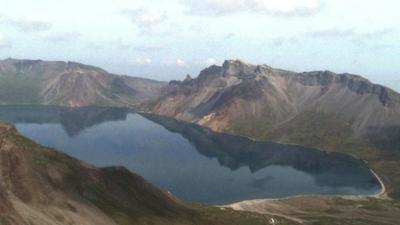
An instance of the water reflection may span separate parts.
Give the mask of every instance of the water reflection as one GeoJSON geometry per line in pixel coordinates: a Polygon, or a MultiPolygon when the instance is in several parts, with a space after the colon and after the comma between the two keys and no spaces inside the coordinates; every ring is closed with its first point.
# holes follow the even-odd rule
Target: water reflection
{"type": "Polygon", "coordinates": [[[111,121],[121,121],[126,120],[127,115],[130,110],[125,108],[97,107],[68,108],[55,106],[0,106],[0,120],[7,121],[11,123],[32,123],[39,124],[52,123],[61,124],[67,134],[71,137],[75,136],[86,129],[104,122],[111,121]]]}
{"type": "Polygon", "coordinates": [[[140,115],[128,109],[92,107],[74,109],[58,107],[20,106],[2,106],[0,110],[0,119],[14,123],[22,134],[41,144],[59,149],[75,157],[99,166],[122,165],[141,175],[159,187],[172,192],[179,197],[186,200],[210,203],[224,203],[254,198],[277,197],[305,194],[372,194],[379,190],[379,184],[363,162],[343,154],[329,153],[303,147],[252,141],[246,138],[212,132],[196,125],[177,121],[172,119],[146,114],[140,115]]]}
{"type": "MultiPolygon", "coordinates": [[[[370,171],[363,161],[359,160],[347,155],[339,153],[329,153],[314,149],[291,145],[286,145],[269,142],[265,142],[253,141],[248,138],[213,132],[206,128],[201,127],[195,124],[187,123],[164,117],[157,116],[145,113],[145,117],[163,126],[170,131],[179,133],[191,142],[195,146],[199,153],[211,158],[217,158],[220,164],[229,168],[232,170],[236,170],[244,166],[248,167],[252,173],[272,165],[289,166],[301,171],[312,174],[318,184],[329,186],[354,186],[362,189],[366,185],[365,181],[365,177],[370,177],[369,185],[373,186],[377,185],[375,177],[370,176],[370,171]]],[[[266,180],[270,180],[272,177],[266,177],[259,180],[255,181],[254,186],[262,186],[266,180]]]]}

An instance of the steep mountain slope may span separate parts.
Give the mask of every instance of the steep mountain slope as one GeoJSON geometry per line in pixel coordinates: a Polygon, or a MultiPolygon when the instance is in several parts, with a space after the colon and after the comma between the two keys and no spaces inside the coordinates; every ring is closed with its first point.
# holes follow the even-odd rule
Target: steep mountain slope
{"type": "MultiPolygon", "coordinates": [[[[313,140],[310,135],[329,141],[340,141],[349,137],[358,138],[368,136],[372,131],[385,130],[389,127],[400,127],[400,95],[386,87],[374,84],[359,76],[347,74],[337,74],[327,71],[323,71],[299,73],[275,69],[265,65],[250,65],[238,60],[229,60],[224,62],[223,66],[212,66],[202,71],[197,78],[193,79],[189,77],[183,81],[172,81],[164,91],[162,97],[147,106],[148,111],[200,124],[211,128],[216,131],[229,132],[257,138],[277,140],[281,141],[297,139],[313,140]]],[[[382,131],[383,139],[387,136],[382,131]]]]}
{"type": "Polygon", "coordinates": [[[38,60],[25,60],[7,59],[0,62],[0,103],[7,104],[37,104],[54,105],[73,106],[100,105],[126,105],[137,104],[143,101],[156,97],[165,83],[141,78],[113,75],[104,70],[95,67],[72,62],[49,62],[38,60]]]}
{"type": "MultiPolygon", "coordinates": [[[[259,225],[266,224],[270,216],[228,210],[222,211],[217,208],[202,206],[190,206],[178,200],[173,196],[156,188],[142,178],[121,167],[115,167],[97,168],[79,161],[64,154],[38,145],[19,135],[14,126],[0,122],[0,225],[125,225],[158,224],[187,225],[202,224],[206,225],[251,224],[259,225]]],[[[282,218],[275,217],[282,224],[297,224],[282,218]]]]}

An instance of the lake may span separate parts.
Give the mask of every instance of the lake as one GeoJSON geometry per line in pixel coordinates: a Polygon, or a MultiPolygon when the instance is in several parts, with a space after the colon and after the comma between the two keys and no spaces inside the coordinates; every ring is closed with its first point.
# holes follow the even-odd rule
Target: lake
{"type": "Polygon", "coordinates": [[[20,133],[42,145],[55,148],[83,161],[99,166],[123,166],[140,175],[161,189],[169,191],[183,200],[214,204],[222,204],[251,199],[283,197],[308,194],[322,194],[365,195],[377,193],[381,189],[380,185],[363,161],[338,153],[328,153],[309,148],[265,142],[258,142],[242,137],[216,133],[196,125],[154,115],[136,113],[129,109],[96,107],[74,108],[34,106],[0,106],[0,120],[14,123],[20,133]]]}

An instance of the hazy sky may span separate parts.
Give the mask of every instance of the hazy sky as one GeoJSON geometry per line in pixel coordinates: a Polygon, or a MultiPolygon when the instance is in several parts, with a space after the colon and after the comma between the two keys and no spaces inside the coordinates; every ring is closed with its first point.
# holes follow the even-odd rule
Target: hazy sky
{"type": "Polygon", "coordinates": [[[297,71],[322,70],[360,74],[375,82],[382,83],[400,91],[400,2],[396,0],[222,0],[149,0],[145,1],[127,0],[57,0],[0,0],[0,58],[12,57],[17,58],[75,61],[96,65],[113,72],[165,80],[182,78],[188,73],[195,75],[205,66],[216,63],[220,64],[225,59],[241,59],[248,62],[267,64],[274,67],[297,71]]]}

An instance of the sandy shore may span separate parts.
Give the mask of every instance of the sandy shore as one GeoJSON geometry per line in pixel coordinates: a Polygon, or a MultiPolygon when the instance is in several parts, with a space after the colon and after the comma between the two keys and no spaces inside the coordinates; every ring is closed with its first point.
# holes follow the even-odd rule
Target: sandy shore
{"type": "Polygon", "coordinates": [[[380,184],[381,187],[381,191],[376,194],[370,196],[370,197],[383,198],[388,198],[387,193],[386,187],[382,180],[374,170],[370,169],[371,172],[376,178],[380,184]]]}
{"type": "Polygon", "coordinates": [[[288,213],[279,213],[268,210],[269,207],[276,208],[276,207],[281,208],[282,206],[279,201],[287,200],[291,200],[303,198],[314,198],[316,199],[321,198],[340,197],[348,199],[352,199],[357,200],[369,197],[384,199],[388,199],[386,187],[382,180],[374,170],[370,169],[371,173],[375,176],[379,183],[380,183],[381,189],[378,193],[370,195],[301,195],[279,198],[271,198],[261,199],[247,200],[234,203],[226,205],[219,207],[225,207],[240,211],[250,211],[257,212],[263,214],[269,214],[269,215],[282,217],[300,223],[305,222],[300,219],[292,216],[290,216],[289,210],[288,213]]]}
{"type": "Polygon", "coordinates": [[[314,194],[300,195],[296,195],[287,197],[275,198],[268,198],[260,199],[246,200],[229,204],[223,206],[229,206],[245,202],[258,202],[268,200],[282,200],[295,198],[306,197],[341,197],[350,198],[355,197],[353,198],[368,197],[383,198],[387,198],[387,194],[386,187],[383,182],[382,180],[374,170],[370,169],[371,172],[376,178],[380,184],[381,188],[380,192],[376,193],[377,194],[365,195],[324,195],[314,194]]]}

